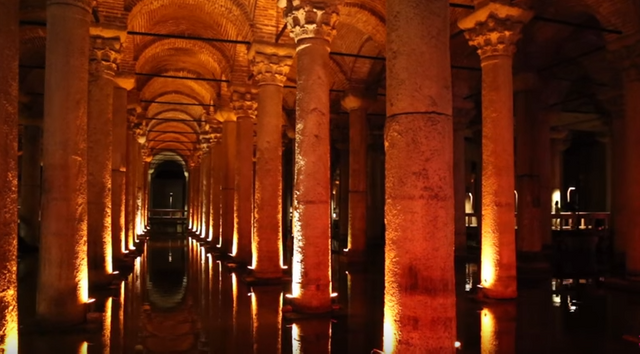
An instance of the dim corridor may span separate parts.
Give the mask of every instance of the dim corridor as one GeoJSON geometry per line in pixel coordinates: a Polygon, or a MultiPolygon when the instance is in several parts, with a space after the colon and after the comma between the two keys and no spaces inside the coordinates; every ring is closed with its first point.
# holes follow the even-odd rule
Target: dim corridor
{"type": "MultiPolygon", "coordinates": [[[[382,255],[372,255],[363,271],[348,271],[346,263],[338,255],[332,258],[336,310],[331,317],[307,318],[286,312],[288,286],[249,286],[242,280],[242,272],[221,261],[206,248],[184,235],[148,232],[148,238],[141,240],[144,251],[135,261],[134,269],[119,286],[106,293],[90,294],[97,300],[90,305],[87,326],[62,333],[39,333],[33,326],[37,261],[33,255],[20,260],[19,307],[21,331],[19,353],[29,354],[122,353],[265,353],[331,353],[366,354],[383,347],[384,264],[382,255]]],[[[624,335],[636,337],[640,334],[640,299],[637,295],[601,289],[594,281],[586,279],[521,279],[518,299],[514,301],[479,302],[473,295],[477,285],[477,263],[457,264],[457,296],[459,353],[638,353],[638,344],[624,335]]]]}

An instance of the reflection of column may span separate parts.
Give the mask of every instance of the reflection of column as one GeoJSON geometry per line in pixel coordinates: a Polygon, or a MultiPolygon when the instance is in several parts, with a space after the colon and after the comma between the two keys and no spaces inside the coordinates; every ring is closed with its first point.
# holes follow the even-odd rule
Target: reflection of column
{"type": "Polygon", "coordinates": [[[41,138],[42,134],[40,126],[34,125],[23,125],[22,145],[20,189],[20,199],[19,218],[24,231],[21,236],[26,241],[31,245],[37,246],[39,244],[40,218],[41,168],[41,138]]]}
{"type": "Polygon", "coordinates": [[[322,354],[331,353],[331,321],[328,319],[309,319],[294,323],[292,327],[292,352],[296,354],[322,354]]]}
{"type": "Polygon", "coordinates": [[[113,259],[121,259],[126,248],[125,218],[126,188],[126,156],[127,134],[127,89],[115,86],[113,96],[113,116],[112,127],[113,131],[111,171],[112,185],[111,191],[112,211],[112,225],[113,259]]]}
{"type": "Polygon", "coordinates": [[[467,250],[466,208],[465,202],[466,200],[466,168],[465,139],[466,129],[469,121],[476,112],[471,109],[454,109],[454,133],[453,137],[454,165],[454,193],[455,237],[455,255],[465,255],[467,250]]]}
{"type": "Polygon", "coordinates": [[[291,64],[293,53],[289,47],[273,47],[254,44],[252,64],[259,88],[257,112],[257,139],[256,158],[254,232],[252,245],[254,274],[257,278],[280,278],[282,274],[282,189],[282,101],[283,97],[282,88],[291,64]]]}
{"type": "Polygon", "coordinates": [[[480,316],[481,326],[481,354],[510,354],[516,352],[516,304],[512,302],[505,302],[503,303],[493,303],[482,309],[480,316]]]}
{"type": "MultiPolygon", "coordinates": [[[[2,286],[0,293],[0,352],[13,353],[18,353],[18,338],[17,255],[18,193],[18,180],[17,176],[18,166],[18,98],[19,24],[19,0],[14,0],[0,2],[0,43],[2,43],[2,65],[0,65],[0,75],[4,83],[0,86],[0,128],[2,135],[0,142],[0,199],[3,205],[0,215],[0,282],[2,286]]],[[[39,173],[40,166],[38,157],[37,169],[39,173]]],[[[37,166],[27,166],[32,169],[37,166]]]]}
{"type": "Polygon", "coordinates": [[[264,354],[281,353],[282,317],[281,309],[282,301],[282,288],[279,286],[276,287],[269,286],[265,287],[254,287],[252,300],[253,322],[253,337],[254,343],[253,354],[264,354]]]}
{"type": "MultiPolygon", "coordinates": [[[[625,191],[625,212],[623,222],[624,239],[623,243],[626,250],[640,250],[640,229],[634,224],[640,211],[640,184],[635,181],[640,172],[640,161],[634,152],[640,151],[640,140],[636,135],[640,128],[640,122],[637,118],[640,114],[640,60],[638,54],[640,50],[640,40],[632,43],[625,43],[616,53],[623,70],[624,86],[624,106],[625,110],[624,123],[624,147],[627,152],[623,166],[624,180],[623,187],[625,191]]],[[[640,255],[636,252],[627,251],[625,255],[627,276],[636,279],[640,279],[640,255]]]]}
{"type": "Polygon", "coordinates": [[[254,121],[256,114],[256,103],[250,93],[246,93],[234,92],[234,97],[233,106],[237,119],[237,132],[235,202],[235,248],[233,254],[236,262],[246,265],[251,265],[252,222],[253,218],[252,210],[253,206],[253,163],[254,121]]]}
{"type": "Polygon", "coordinates": [[[330,99],[329,92],[332,81],[329,74],[330,61],[329,54],[329,45],[335,33],[335,26],[338,16],[338,7],[317,2],[312,3],[305,1],[287,9],[287,21],[292,37],[296,40],[297,63],[296,136],[294,147],[295,151],[295,171],[293,201],[293,232],[292,291],[294,309],[303,312],[327,312],[331,310],[330,229],[330,120],[330,99]]]}
{"type": "Polygon", "coordinates": [[[478,47],[482,68],[482,148],[483,152],[482,165],[482,224],[481,277],[485,295],[496,298],[515,298],[517,294],[516,283],[514,180],[513,95],[512,61],[521,27],[531,18],[532,14],[519,8],[490,2],[459,22],[459,26],[463,29],[470,44],[478,47]]]}
{"type": "Polygon", "coordinates": [[[385,314],[384,353],[414,353],[453,352],[456,332],[454,261],[453,139],[451,77],[449,46],[449,10],[447,1],[387,0],[388,17],[387,32],[389,55],[387,59],[387,116],[384,135],[386,153],[385,210],[386,235],[385,256],[385,314]],[[438,330],[434,331],[430,326],[438,322],[438,330]],[[431,64],[423,65],[426,60],[431,64]]]}
{"type": "Polygon", "coordinates": [[[89,279],[91,286],[106,286],[110,283],[109,275],[112,271],[111,188],[112,181],[111,176],[113,124],[113,107],[114,79],[120,54],[120,38],[106,38],[94,35],[91,39],[92,48],[89,61],[89,101],[87,113],[87,186],[88,246],[89,279]]]}
{"type": "Polygon", "coordinates": [[[36,316],[43,324],[68,325],[82,323],[85,318],[85,303],[88,297],[87,272],[86,156],[87,146],[86,138],[88,83],[89,32],[91,0],[53,0],[47,2],[47,42],[51,44],[46,49],[45,90],[43,152],[43,185],[40,260],[36,316]]]}
{"type": "Polygon", "coordinates": [[[221,141],[218,139],[213,142],[212,151],[212,205],[211,209],[212,225],[212,229],[211,240],[213,245],[221,246],[221,228],[220,230],[221,222],[221,197],[222,167],[223,151],[221,141]]]}
{"type": "Polygon", "coordinates": [[[342,99],[342,104],[349,113],[349,172],[348,185],[349,197],[348,201],[349,215],[348,257],[350,261],[357,261],[363,259],[367,244],[367,164],[368,134],[367,109],[368,107],[358,93],[353,92],[342,99]]]}
{"type": "Polygon", "coordinates": [[[236,122],[232,120],[227,120],[223,122],[222,144],[223,153],[222,182],[222,224],[221,228],[222,232],[222,252],[225,254],[231,254],[233,249],[234,225],[235,227],[234,212],[235,182],[236,148],[236,133],[237,129],[236,122]]]}

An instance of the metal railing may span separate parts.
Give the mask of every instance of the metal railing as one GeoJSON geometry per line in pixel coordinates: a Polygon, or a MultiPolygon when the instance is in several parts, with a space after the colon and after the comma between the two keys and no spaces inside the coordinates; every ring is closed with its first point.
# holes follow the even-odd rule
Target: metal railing
{"type": "MultiPolygon", "coordinates": [[[[561,213],[554,213],[550,215],[552,223],[552,229],[557,230],[570,230],[595,229],[600,230],[609,229],[610,223],[610,212],[578,212],[574,213],[570,212],[563,212],[561,213]]],[[[465,223],[467,227],[477,227],[480,215],[476,213],[465,213],[465,223]]]]}

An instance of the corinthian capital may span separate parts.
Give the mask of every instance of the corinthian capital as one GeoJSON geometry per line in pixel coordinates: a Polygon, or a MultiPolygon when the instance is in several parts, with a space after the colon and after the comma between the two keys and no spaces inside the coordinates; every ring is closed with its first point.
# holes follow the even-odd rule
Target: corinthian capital
{"type": "Polygon", "coordinates": [[[286,21],[289,28],[291,36],[297,41],[307,38],[320,38],[325,39],[330,42],[334,37],[336,32],[335,28],[339,17],[339,7],[333,2],[328,1],[323,2],[308,0],[288,0],[286,12],[286,21]]]}
{"type": "Polygon", "coordinates": [[[286,76],[291,66],[293,57],[295,50],[289,46],[257,43],[253,43],[249,53],[249,57],[255,78],[258,84],[272,84],[283,85],[286,80],[286,76]]]}
{"type": "Polygon", "coordinates": [[[114,78],[115,74],[118,69],[118,65],[121,54],[121,42],[119,37],[111,38],[107,38],[99,36],[92,36],[91,39],[90,66],[90,71],[92,75],[101,75],[114,78]]]}
{"type": "Polygon", "coordinates": [[[236,117],[250,117],[255,120],[257,113],[257,103],[254,98],[253,94],[250,92],[246,92],[234,91],[232,97],[231,106],[235,113],[236,117]]]}
{"type": "Polygon", "coordinates": [[[478,48],[478,52],[481,58],[497,55],[505,55],[512,56],[516,49],[516,43],[521,36],[521,27],[530,20],[534,13],[518,7],[511,6],[490,2],[467,17],[462,19],[458,23],[459,27],[465,31],[465,35],[470,44],[478,48]]]}

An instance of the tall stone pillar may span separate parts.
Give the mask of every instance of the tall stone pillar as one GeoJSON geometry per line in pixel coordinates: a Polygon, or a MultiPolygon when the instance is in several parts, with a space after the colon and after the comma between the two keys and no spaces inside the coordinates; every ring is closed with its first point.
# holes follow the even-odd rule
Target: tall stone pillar
{"type": "Polygon", "coordinates": [[[135,121],[135,110],[131,108],[128,112],[128,126],[126,150],[125,195],[125,219],[126,243],[125,252],[134,249],[135,231],[135,215],[134,210],[135,205],[134,201],[135,193],[135,156],[137,141],[135,137],[134,130],[137,124],[135,121]]]}
{"type": "Polygon", "coordinates": [[[349,153],[348,206],[349,210],[348,245],[349,250],[347,255],[350,262],[359,262],[364,260],[367,243],[367,161],[368,139],[369,132],[367,118],[368,104],[359,92],[350,92],[342,101],[342,105],[349,113],[349,153]]]}
{"type": "Polygon", "coordinates": [[[265,45],[257,43],[252,46],[252,66],[259,90],[258,94],[257,117],[257,134],[255,190],[254,232],[252,245],[253,257],[253,272],[255,277],[261,279],[282,278],[283,253],[282,246],[282,211],[283,197],[282,190],[283,186],[282,173],[282,115],[283,85],[292,62],[293,48],[282,46],[265,45]]]}
{"type": "Polygon", "coordinates": [[[195,158],[193,169],[192,179],[194,187],[193,193],[194,213],[194,222],[192,230],[196,233],[198,233],[201,227],[200,220],[201,222],[201,195],[200,197],[201,189],[201,165],[202,157],[198,151],[198,154],[195,158]]]}
{"type": "Polygon", "coordinates": [[[449,29],[450,25],[448,1],[387,0],[387,117],[384,134],[386,155],[385,164],[385,189],[386,193],[385,216],[386,229],[385,260],[384,353],[455,353],[456,323],[454,262],[454,206],[452,101],[449,44],[449,29]],[[438,323],[438,331],[429,330],[433,323],[438,323]]]}
{"type": "Polygon", "coordinates": [[[454,108],[453,124],[454,130],[453,140],[454,172],[454,210],[455,238],[454,244],[455,254],[462,256],[467,254],[467,239],[466,216],[466,209],[465,205],[466,197],[466,184],[467,186],[466,171],[465,136],[468,123],[475,113],[473,109],[454,108]]]}
{"type": "Polygon", "coordinates": [[[520,91],[516,94],[515,115],[516,120],[515,129],[515,147],[516,190],[518,194],[516,243],[517,251],[522,253],[521,261],[542,250],[542,228],[540,216],[542,209],[541,200],[540,165],[545,162],[537,152],[541,145],[549,145],[548,138],[546,144],[541,144],[539,133],[549,131],[549,124],[539,130],[538,125],[545,125],[541,123],[540,94],[537,85],[537,77],[530,73],[522,73],[516,79],[516,88],[520,91]]]}
{"type": "Polygon", "coordinates": [[[640,114],[640,38],[636,37],[626,38],[616,45],[620,46],[616,53],[623,70],[624,86],[624,106],[625,110],[624,123],[624,148],[627,152],[624,157],[624,183],[626,199],[625,204],[626,211],[622,219],[624,236],[623,243],[625,247],[626,273],[628,278],[635,280],[640,280],[640,255],[633,251],[640,249],[640,230],[635,223],[637,216],[640,212],[640,184],[633,182],[640,173],[640,162],[635,154],[630,152],[640,151],[640,139],[636,136],[640,129],[640,122],[638,118],[640,114]]]}
{"type": "Polygon", "coordinates": [[[211,156],[210,151],[206,151],[203,157],[201,165],[202,191],[201,195],[202,197],[202,206],[201,210],[202,224],[199,235],[203,239],[208,237],[208,232],[210,227],[209,223],[210,207],[210,166],[211,156]]]}
{"type": "Polygon", "coordinates": [[[223,151],[220,138],[218,138],[213,142],[212,151],[212,203],[211,212],[212,222],[211,220],[212,228],[212,234],[210,240],[215,245],[221,246],[221,197],[222,167],[223,151]]]}
{"type": "Polygon", "coordinates": [[[188,162],[188,176],[187,180],[188,186],[187,198],[188,208],[188,229],[191,230],[193,229],[194,221],[194,205],[193,201],[194,195],[194,170],[191,159],[188,162]]]}
{"type": "Polygon", "coordinates": [[[43,186],[40,255],[36,317],[44,325],[66,326],[81,323],[85,318],[85,304],[88,298],[87,267],[87,173],[86,165],[87,149],[87,119],[89,36],[92,2],[87,0],[48,0],[47,5],[47,35],[45,85],[45,109],[43,147],[43,186]]]}
{"type": "Polygon", "coordinates": [[[21,170],[20,191],[20,201],[19,218],[24,231],[21,236],[28,243],[33,246],[38,246],[40,234],[41,180],[42,128],[37,125],[23,125],[21,170]]]}
{"type": "MultiPolygon", "coordinates": [[[[87,124],[87,203],[88,225],[88,257],[90,286],[102,287],[110,283],[109,275],[113,272],[112,257],[111,201],[112,176],[111,165],[112,161],[113,111],[114,78],[118,67],[117,63],[119,59],[121,42],[119,37],[107,38],[94,34],[91,38],[92,49],[89,58],[89,98],[87,124]]],[[[93,33],[100,29],[92,29],[93,33]]]]}
{"type": "Polygon", "coordinates": [[[304,0],[287,9],[286,19],[291,35],[295,39],[297,56],[297,90],[296,111],[295,170],[293,200],[293,237],[292,284],[292,304],[296,312],[327,312],[331,310],[330,219],[330,96],[331,78],[329,73],[330,61],[329,54],[331,41],[335,34],[335,27],[338,17],[338,7],[330,2],[315,2],[304,0]]]}
{"type": "Polygon", "coordinates": [[[149,174],[150,164],[152,157],[148,148],[144,150],[143,163],[143,172],[142,176],[143,180],[142,208],[142,224],[143,228],[142,231],[145,232],[148,225],[148,213],[149,195],[150,179],[149,174]]]}
{"type": "Polygon", "coordinates": [[[135,155],[134,188],[134,195],[135,229],[134,237],[137,242],[138,240],[138,235],[142,234],[142,208],[143,174],[144,168],[143,151],[146,140],[146,129],[144,126],[136,131],[136,137],[138,144],[136,144],[135,155]]]}
{"type": "MultiPolygon", "coordinates": [[[[2,136],[0,140],[0,156],[2,160],[0,164],[0,199],[4,205],[0,214],[0,282],[1,286],[0,291],[0,352],[13,353],[18,353],[18,289],[17,278],[18,272],[17,256],[18,194],[18,124],[19,42],[20,38],[19,23],[19,0],[14,0],[0,2],[0,37],[2,61],[0,68],[0,76],[4,82],[0,87],[0,129],[2,136]]],[[[37,168],[39,172],[40,167],[38,158],[37,168]]]]}
{"type": "Polygon", "coordinates": [[[223,155],[222,178],[222,217],[221,221],[222,239],[222,252],[225,254],[232,254],[233,250],[235,218],[234,213],[235,183],[236,147],[236,132],[237,130],[236,121],[227,118],[223,123],[222,142],[223,155]]]}
{"type": "Polygon", "coordinates": [[[237,129],[236,167],[235,194],[235,228],[234,243],[235,245],[233,254],[236,262],[245,265],[251,265],[252,232],[253,210],[253,164],[254,120],[256,116],[256,103],[253,99],[252,94],[248,92],[234,92],[232,104],[236,115],[237,129]]]}
{"type": "Polygon", "coordinates": [[[126,173],[127,119],[127,89],[117,86],[115,86],[113,96],[113,116],[112,127],[113,131],[111,171],[112,175],[112,187],[111,192],[112,210],[111,215],[112,219],[112,227],[113,259],[121,259],[124,253],[127,249],[126,238],[125,215],[126,193],[126,173]]]}
{"type": "Polygon", "coordinates": [[[489,297],[503,299],[515,298],[517,294],[515,228],[513,109],[513,83],[512,64],[515,45],[520,36],[521,27],[531,18],[532,14],[520,8],[489,2],[469,16],[458,21],[471,45],[476,46],[481,59],[482,71],[482,146],[482,173],[481,278],[484,294],[489,297]]]}

